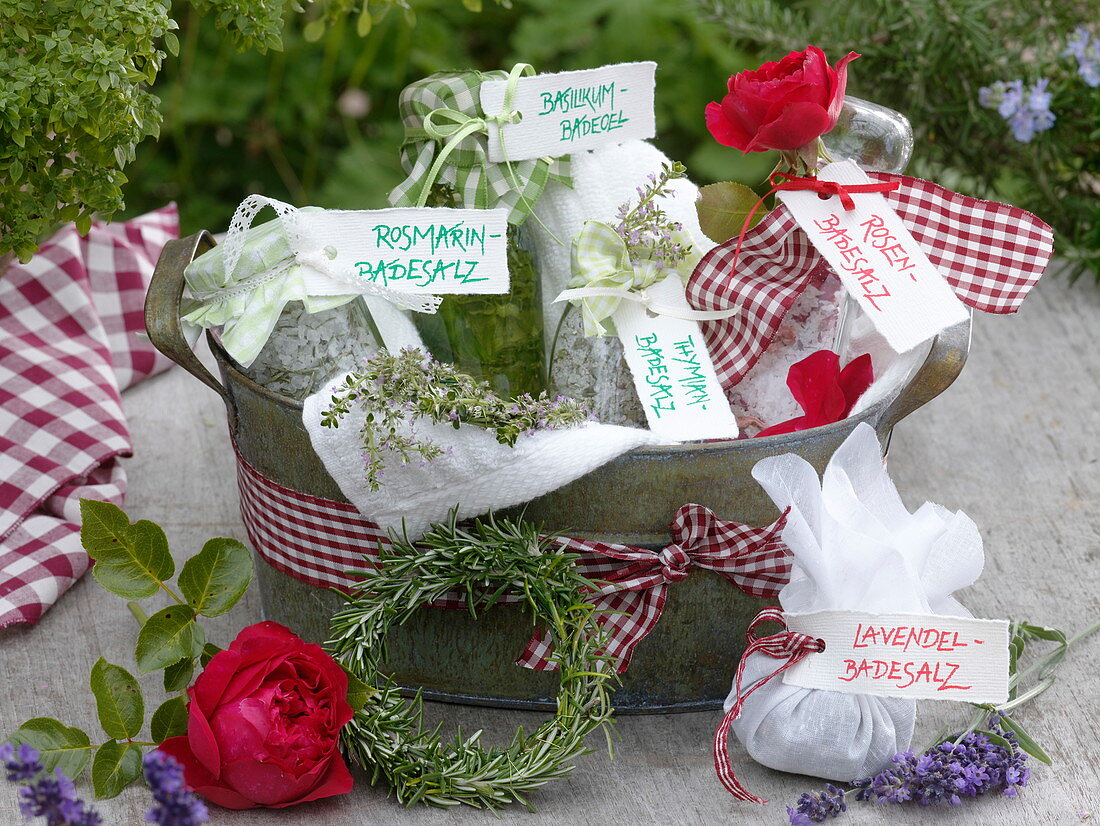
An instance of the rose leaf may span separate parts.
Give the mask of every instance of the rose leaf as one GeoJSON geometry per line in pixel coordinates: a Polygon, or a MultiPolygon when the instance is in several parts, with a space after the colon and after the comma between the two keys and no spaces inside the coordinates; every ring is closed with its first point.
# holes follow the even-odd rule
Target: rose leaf
{"type": "Polygon", "coordinates": [[[67,776],[75,780],[85,768],[91,755],[92,748],[88,735],[80,729],[66,726],[54,718],[37,717],[27,720],[8,739],[15,745],[25,743],[39,751],[41,765],[48,771],[59,769],[67,776]]]}
{"type": "MultiPolygon", "coordinates": [[[[709,238],[717,243],[722,243],[738,236],[748,215],[758,200],[756,193],[745,185],[733,182],[719,182],[704,186],[700,189],[696,204],[701,229],[709,238]]],[[[751,221],[748,228],[754,227],[768,212],[761,205],[751,221]]]]}
{"type": "Polygon", "coordinates": [[[186,734],[188,725],[188,716],[185,699],[181,694],[166,701],[159,706],[153,714],[150,727],[153,741],[159,744],[170,737],[186,734]]]}
{"type": "Polygon", "coordinates": [[[144,702],[141,690],[135,678],[124,668],[109,663],[101,656],[91,669],[90,686],[96,702],[99,721],[105,733],[110,737],[116,739],[132,738],[138,734],[144,722],[144,702]]]}
{"type": "Polygon", "coordinates": [[[142,751],[139,746],[110,740],[99,747],[92,762],[92,784],[97,799],[114,798],[128,785],[138,779],[142,772],[142,751]]]}
{"type": "Polygon", "coordinates": [[[174,563],[163,530],[153,522],[143,520],[131,525],[125,513],[114,504],[85,499],[80,504],[82,517],[81,540],[84,548],[95,561],[93,575],[103,588],[126,599],[141,599],[152,595],[174,574],[174,563]]]}
{"type": "Polygon", "coordinates": [[[190,684],[194,671],[194,657],[185,657],[164,669],[163,676],[163,684],[165,692],[178,692],[184,690],[190,684]]]}
{"type": "Polygon", "coordinates": [[[194,622],[195,612],[190,605],[172,605],[152,615],[138,633],[135,655],[140,673],[146,673],[173,665],[183,658],[196,657],[202,649],[205,639],[202,629],[194,622]]]}
{"type": "Polygon", "coordinates": [[[374,688],[349,671],[346,667],[341,664],[341,666],[348,678],[348,690],[346,700],[351,709],[356,712],[360,711],[372,696],[378,693],[378,690],[374,688]]]}
{"type": "Polygon", "coordinates": [[[246,591],[253,577],[253,564],[251,555],[245,546],[235,539],[227,538],[216,538],[207,541],[199,553],[186,561],[179,576],[178,585],[184,596],[197,613],[210,617],[218,616],[230,610],[246,591]]]}

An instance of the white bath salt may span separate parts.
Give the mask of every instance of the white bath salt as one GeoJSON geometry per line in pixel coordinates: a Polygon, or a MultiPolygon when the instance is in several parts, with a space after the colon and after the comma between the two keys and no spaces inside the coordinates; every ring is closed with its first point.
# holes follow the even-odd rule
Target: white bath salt
{"type": "Polygon", "coordinates": [[[303,304],[295,301],[287,304],[263,349],[250,367],[241,371],[250,379],[272,391],[301,401],[322,386],[325,382],[360,366],[362,361],[378,349],[363,312],[354,302],[315,313],[306,312],[303,304]]]}

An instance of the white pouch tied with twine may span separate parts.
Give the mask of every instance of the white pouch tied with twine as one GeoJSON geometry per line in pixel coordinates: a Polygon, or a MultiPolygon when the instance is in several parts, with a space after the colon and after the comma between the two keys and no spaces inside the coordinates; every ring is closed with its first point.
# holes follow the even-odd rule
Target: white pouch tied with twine
{"type": "MultiPolygon", "coordinates": [[[[778,597],[785,613],[799,614],[830,610],[972,616],[951,594],[973,583],[983,570],[984,556],[980,534],[970,517],[928,502],[910,514],[885,470],[875,430],[862,422],[830,459],[821,482],[811,464],[790,453],[758,461],[752,473],[780,509],[790,508],[782,538],[793,554],[792,577],[778,597]]],[[[915,701],[789,686],[778,676],[747,696],[732,729],[753,759],[774,769],[844,782],[869,777],[886,768],[894,754],[909,747],[914,725],[915,701]]],[[[746,659],[742,687],[747,689],[776,670],[776,660],[758,652],[746,659]]],[[[736,687],[726,702],[727,712],[736,700],[736,687]]]]}

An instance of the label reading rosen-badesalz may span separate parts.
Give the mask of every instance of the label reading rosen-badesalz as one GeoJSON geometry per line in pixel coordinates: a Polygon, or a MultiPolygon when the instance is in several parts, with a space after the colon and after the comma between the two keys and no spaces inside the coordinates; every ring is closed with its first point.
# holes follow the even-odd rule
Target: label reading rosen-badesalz
{"type": "MultiPolygon", "coordinates": [[[[654,100],[655,62],[641,62],[611,65],[595,69],[525,77],[518,80],[511,108],[518,113],[518,122],[501,124],[490,121],[489,156],[493,162],[513,161],[562,156],[608,144],[653,137],[655,133],[654,100]]],[[[507,81],[490,81],[481,86],[481,103],[486,115],[498,115],[503,109],[507,81]]]]}

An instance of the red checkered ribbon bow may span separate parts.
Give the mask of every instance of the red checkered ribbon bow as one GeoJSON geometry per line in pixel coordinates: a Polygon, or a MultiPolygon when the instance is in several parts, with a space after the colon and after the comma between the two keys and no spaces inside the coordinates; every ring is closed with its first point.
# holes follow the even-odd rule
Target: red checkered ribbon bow
{"type": "MultiPolygon", "coordinates": [[[[660,551],[565,537],[558,538],[564,547],[580,556],[576,564],[587,578],[602,583],[592,599],[604,628],[610,633],[605,653],[617,659],[620,672],[625,670],[638,643],[653,630],[664,608],[668,584],[685,578],[691,565],[712,569],[752,596],[774,599],[790,577],[790,553],[780,538],[786,515],[767,527],[756,528],[720,519],[708,507],[689,503],[678,510],[670,526],[673,542],[660,551]]],[[[258,471],[237,453],[242,517],[251,543],[262,558],[278,570],[313,585],[349,590],[359,581],[354,572],[378,557],[379,549],[392,546],[389,538],[378,526],[364,519],[352,505],[300,493],[277,483],[258,471]]],[[[516,663],[537,670],[554,670],[550,635],[535,634],[516,663]]],[[[459,596],[434,603],[437,608],[466,609],[465,599],[459,596]]],[[[517,597],[503,597],[503,602],[516,601],[517,597]]]]}
{"type": "MultiPolygon", "coordinates": [[[[1053,230],[1033,215],[1015,207],[964,196],[930,182],[907,176],[868,172],[877,185],[891,186],[881,193],[965,305],[990,313],[1014,313],[1047,267],[1053,251],[1053,230]]],[[[724,310],[738,306],[740,312],[726,319],[702,322],[704,336],[719,378],[727,390],[739,383],[767,349],[791,306],[808,286],[825,278],[829,267],[782,203],[742,236],[719,245],[706,254],[690,277],[686,292],[691,306],[701,310],[724,310]]],[[[851,193],[860,192],[854,185],[820,192],[839,196],[846,207],[851,193]]],[[[788,188],[789,180],[776,188],[788,188]]]]}
{"type": "MultiPolygon", "coordinates": [[[[636,645],[654,629],[663,611],[669,583],[685,580],[692,565],[715,571],[752,596],[775,599],[790,575],[789,552],[780,537],[786,520],[786,512],[775,523],[759,529],[718,518],[711,509],[694,503],[679,507],[669,527],[673,541],[660,551],[574,539],[564,539],[565,547],[582,555],[578,564],[586,576],[603,582],[593,601],[603,626],[612,633],[607,652],[618,660],[618,671],[626,671],[636,645]]],[[[550,660],[551,644],[548,634],[534,637],[517,663],[540,671],[555,668],[550,660]]]]}
{"type": "Polygon", "coordinates": [[[735,701],[726,713],[715,732],[713,743],[713,754],[715,769],[721,783],[735,798],[762,804],[768,801],[751,794],[738,780],[733,769],[728,750],[728,738],[731,725],[740,715],[745,700],[754,692],[811,654],[825,650],[823,641],[807,635],[788,631],[781,609],[769,608],[761,611],[750,624],[746,636],[747,645],[735,675],[734,688],[735,701]],[[749,657],[758,653],[783,661],[773,670],[744,691],[743,686],[744,669],[749,657]],[[764,637],[756,637],[755,632],[757,627],[766,622],[773,622],[782,626],[783,631],[764,637]]]}

